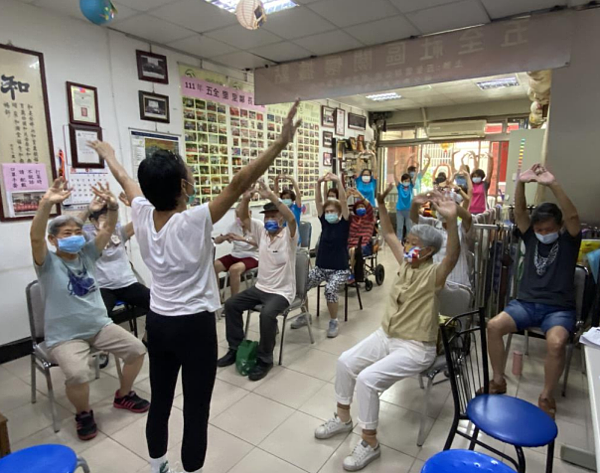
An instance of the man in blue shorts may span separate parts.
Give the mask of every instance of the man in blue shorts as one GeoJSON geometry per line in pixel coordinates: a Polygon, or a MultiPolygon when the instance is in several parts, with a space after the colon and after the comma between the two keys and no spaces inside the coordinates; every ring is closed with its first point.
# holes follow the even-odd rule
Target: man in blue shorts
{"type": "Polygon", "coordinates": [[[515,196],[515,219],[526,248],[523,276],[519,285],[518,297],[509,303],[501,313],[489,321],[487,326],[489,354],[494,374],[490,387],[490,394],[504,394],[507,389],[504,373],[505,351],[503,341],[503,335],[533,327],[539,327],[545,332],[547,343],[547,354],[545,362],[545,384],[538,401],[538,406],[554,419],[556,412],[556,403],[552,395],[564,368],[566,344],[575,325],[576,310],[574,276],[581,240],[581,227],[577,210],[553,175],[539,163],[520,175],[515,196]],[[551,203],[544,203],[538,206],[530,217],[528,213],[525,195],[525,183],[535,182],[547,187],[552,191],[559,205],[551,203]]]}

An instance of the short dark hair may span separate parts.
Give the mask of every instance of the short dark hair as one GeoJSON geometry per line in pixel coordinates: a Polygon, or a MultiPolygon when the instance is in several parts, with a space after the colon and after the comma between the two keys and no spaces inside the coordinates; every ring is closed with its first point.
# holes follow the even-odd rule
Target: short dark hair
{"type": "Polygon", "coordinates": [[[436,179],[439,178],[443,177],[444,180],[448,179],[447,178],[447,176],[445,172],[441,171],[441,173],[440,171],[436,177],[436,179]]]}
{"type": "Polygon", "coordinates": [[[140,164],[138,171],[138,178],[143,194],[158,211],[168,211],[176,208],[181,194],[181,180],[187,180],[188,178],[186,165],[179,155],[165,150],[159,150],[152,154],[152,156],[143,160],[140,164]]]}
{"type": "Polygon", "coordinates": [[[531,219],[531,224],[532,226],[538,223],[545,222],[552,219],[559,225],[562,225],[563,221],[563,217],[561,209],[557,205],[553,203],[546,202],[541,204],[535,208],[532,214],[531,219]]]}
{"type": "Polygon", "coordinates": [[[337,199],[339,199],[339,189],[333,187],[328,189],[327,194],[332,193],[334,193],[337,199]]]}
{"type": "Polygon", "coordinates": [[[286,194],[290,196],[291,199],[294,203],[296,200],[296,195],[294,191],[288,188],[284,188],[280,193],[280,198],[283,199],[286,194]]]}
{"type": "Polygon", "coordinates": [[[372,177],[372,170],[367,168],[366,168],[361,171],[361,176],[363,176],[367,171],[372,177]]]}
{"type": "Polygon", "coordinates": [[[472,177],[481,177],[482,179],[482,180],[486,178],[485,172],[481,169],[475,169],[472,174],[472,177]]]}
{"type": "Polygon", "coordinates": [[[407,170],[409,172],[416,172],[416,168],[413,164],[413,166],[409,166],[407,170]]]}
{"type": "Polygon", "coordinates": [[[410,180],[411,178],[411,177],[408,173],[404,173],[401,177],[401,182],[406,180],[410,180]]]}
{"type": "Polygon", "coordinates": [[[324,214],[328,207],[335,207],[336,211],[340,214],[342,213],[342,207],[340,202],[338,201],[329,200],[324,203],[323,210],[324,214]]]}

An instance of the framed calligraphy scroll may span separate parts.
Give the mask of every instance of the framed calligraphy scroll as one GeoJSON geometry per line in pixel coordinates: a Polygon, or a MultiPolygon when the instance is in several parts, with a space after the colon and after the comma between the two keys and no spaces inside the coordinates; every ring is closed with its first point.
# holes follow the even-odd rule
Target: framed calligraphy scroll
{"type": "MultiPolygon", "coordinates": [[[[52,182],[56,175],[55,163],[53,157],[53,148],[43,53],[18,48],[6,45],[0,45],[0,164],[43,165],[46,174],[44,182],[52,182]]],[[[40,195],[45,189],[38,189],[35,195],[28,195],[29,189],[23,188],[21,193],[9,187],[4,180],[0,180],[0,221],[30,218],[37,208],[40,195]],[[16,203],[22,204],[26,200],[30,212],[15,212],[16,203]]]]}

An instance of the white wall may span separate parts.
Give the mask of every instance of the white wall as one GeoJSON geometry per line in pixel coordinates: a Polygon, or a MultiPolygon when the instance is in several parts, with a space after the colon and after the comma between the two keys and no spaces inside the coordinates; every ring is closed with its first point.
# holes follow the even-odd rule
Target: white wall
{"type": "MultiPolygon", "coordinates": [[[[244,72],[226,68],[167,50],[152,45],[152,51],[168,57],[170,85],[155,84],[138,80],[135,49],[150,51],[150,44],[131,39],[120,33],[82,21],[58,16],[54,13],[13,0],[0,0],[0,43],[11,43],[15,46],[44,53],[53,138],[55,150],[66,149],[64,130],[68,123],[68,113],[65,82],[69,81],[98,87],[100,118],[104,139],[113,144],[126,169],[131,170],[129,128],[151,130],[182,135],[183,130],[178,62],[215,71],[243,81],[245,76],[244,72]],[[151,90],[170,97],[171,111],[171,124],[160,124],[139,120],[138,90],[151,90]]],[[[0,346],[29,336],[25,297],[25,286],[35,278],[29,244],[29,221],[10,223],[0,223],[0,300],[2,304],[0,311],[0,346]]],[[[132,262],[148,282],[150,277],[142,262],[134,239],[132,243],[132,262]]],[[[309,217],[314,229],[313,243],[320,230],[317,220],[309,217]]],[[[215,232],[224,231],[231,217],[216,225],[215,232]]],[[[218,248],[218,255],[229,251],[226,244],[218,248]]],[[[350,131],[347,136],[356,136],[356,132],[350,131]]],[[[365,132],[367,141],[373,136],[365,132]]],[[[122,213],[121,219],[127,220],[128,216],[122,213]]]]}
{"type": "MultiPolygon", "coordinates": [[[[600,9],[577,13],[573,39],[571,62],[569,67],[558,69],[553,72],[550,118],[548,127],[547,164],[565,189],[577,208],[583,222],[599,224],[600,220],[600,48],[600,9]]],[[[546,197],[551,198],[550,192],[546,192],[546,197]]]]}

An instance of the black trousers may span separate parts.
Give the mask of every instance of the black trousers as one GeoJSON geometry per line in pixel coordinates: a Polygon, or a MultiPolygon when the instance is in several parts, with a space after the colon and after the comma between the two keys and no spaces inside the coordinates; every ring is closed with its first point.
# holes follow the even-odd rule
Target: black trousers
{"type": "Polygon", "coordinates": [[[149,311],[150,305],[150,289],[138,282],[126,287],[117,289],[109,289],[101,288],[101,295],[109,315],[115,306],[117,301],[121,301],[127,304],[143,308],[149,311]]]}
{"type": "Polygon", "coordinates": [[[182,370],[184,405],[184,428],[181,458],[185,471],[195,471],[201,468],[205,461],[207,446],[207,434],[211,399],[216,375],[217,348],[216,319],[214,313],[204,312],[192,315],[174,316],[161,316],[150,311],[147,316],[146,323],[148,338],[152,400],[147,421],[146,434],[150,457],[159,458],[167,453],[168,439],[168,423],[174,397],[179,370],[182,370]]]}
{"type": "Polygon", "coordinates": [[[277,328],[277,316],[290,306],[288,300],[280,295],[263,292],[255,287],[252,287],[228,299],[225,303],[226,329],[227,340],[230,349],[237,350],[244,338],[244,329],[243,312],[254,307],[259,304],[263,305],[260,315],[260,339],[257,356],[263,363],[273,364],[273,353],[275,345],[277,328]]]}

